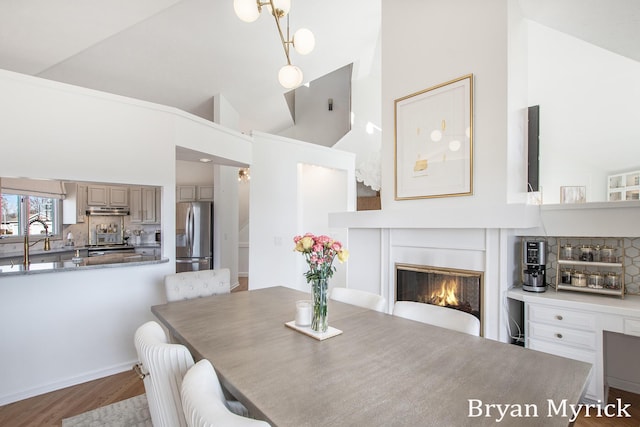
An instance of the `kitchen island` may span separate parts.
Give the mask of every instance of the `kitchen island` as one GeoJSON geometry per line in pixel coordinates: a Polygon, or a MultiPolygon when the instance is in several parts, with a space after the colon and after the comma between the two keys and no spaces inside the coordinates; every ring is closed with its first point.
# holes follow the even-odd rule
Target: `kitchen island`
{"type": "Polygon", "coordinates": [[[113,254],[96,257],[87,257],[78,262],[71,261],[49,262],[32,263],[27,267],[22,264],[4,265],[0,265],[0,278],[7,276],[23,275],[60,272],[104,268],[110,268],[128,266],[134,266],[167,263],[170,259],[159,256],[147,256],[140,254],[113,254]]]}

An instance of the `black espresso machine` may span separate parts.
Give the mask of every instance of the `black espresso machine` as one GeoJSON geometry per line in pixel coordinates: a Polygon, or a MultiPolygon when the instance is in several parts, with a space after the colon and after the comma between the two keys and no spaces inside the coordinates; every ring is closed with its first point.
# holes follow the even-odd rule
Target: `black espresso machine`
{"type": "Polygon", "coordinates": [[[533,292],[546,292],[546,242],[537,240],[525,240],[523,243],[523,290],[533,292]]]}

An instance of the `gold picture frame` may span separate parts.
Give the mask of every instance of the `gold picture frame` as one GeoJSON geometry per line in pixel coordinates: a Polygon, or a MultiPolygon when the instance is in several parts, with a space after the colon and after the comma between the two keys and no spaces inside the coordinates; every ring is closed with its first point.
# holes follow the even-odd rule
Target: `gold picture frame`
{"type": "Polygon", "coordinates": [[[395,100],[394,105],[395,144],[394,153],[395,200],[403,200],[442,197],[464,196],[473,194],[473,74],[469,74],[395,100]]]}

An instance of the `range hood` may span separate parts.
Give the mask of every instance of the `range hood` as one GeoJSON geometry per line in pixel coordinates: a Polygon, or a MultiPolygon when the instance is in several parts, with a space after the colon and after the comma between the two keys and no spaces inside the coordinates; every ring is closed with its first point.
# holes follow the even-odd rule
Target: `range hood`
{"type": "Polygon", "coordinates": [[[87,207],[86,214],[89,215],[120,215],[124,216],[130,214],[129,208],[119,207],[97,207],[93,206],[91,207],[87,207]]]}

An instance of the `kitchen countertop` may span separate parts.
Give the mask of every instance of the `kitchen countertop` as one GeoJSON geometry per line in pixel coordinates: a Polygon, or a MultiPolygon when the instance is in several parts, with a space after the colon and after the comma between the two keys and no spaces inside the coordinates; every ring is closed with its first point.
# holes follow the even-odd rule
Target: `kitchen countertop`
{"type": "Polygon", "coordinates": [[[43,273],[52,273],[66,271],[73,271],[93,269],[136,266],[143,265],[157,264],[169,262],[169,259],[160,257],[123,254],[116,254],[97,257],[91,257],[83,258],[82,262],[76,263],[71,261],[40,263],[31,263],[27,269],[23,264],[7,265],[0,265],[0,278],[9,276],[38,274],[43,273]]]}
{"type": "MultiPolygon", "coordinates": [[[[82,251],[87,250],[95,250],[100,249],[100,246],[95,245],[91,246],[84,245],[82,246],[64,246],[51,248],[50,250],[46,251],[41,248],[30,250],[30,256],[39,255],[66,253],[72,253],[78,250],[82,251]]],[[[143,243],[136,245],[122,245],[123,249],[133,248],[134,250],[137,248],[161,248],[161,245],[157,243],[152,242],[150,243],[143,243]]],[[[0,259],[11,258],[18,256],[22,257],[24,253],[20,244],[20,250],[16,250],[5,252],[0,252],[0,259]]]]}

